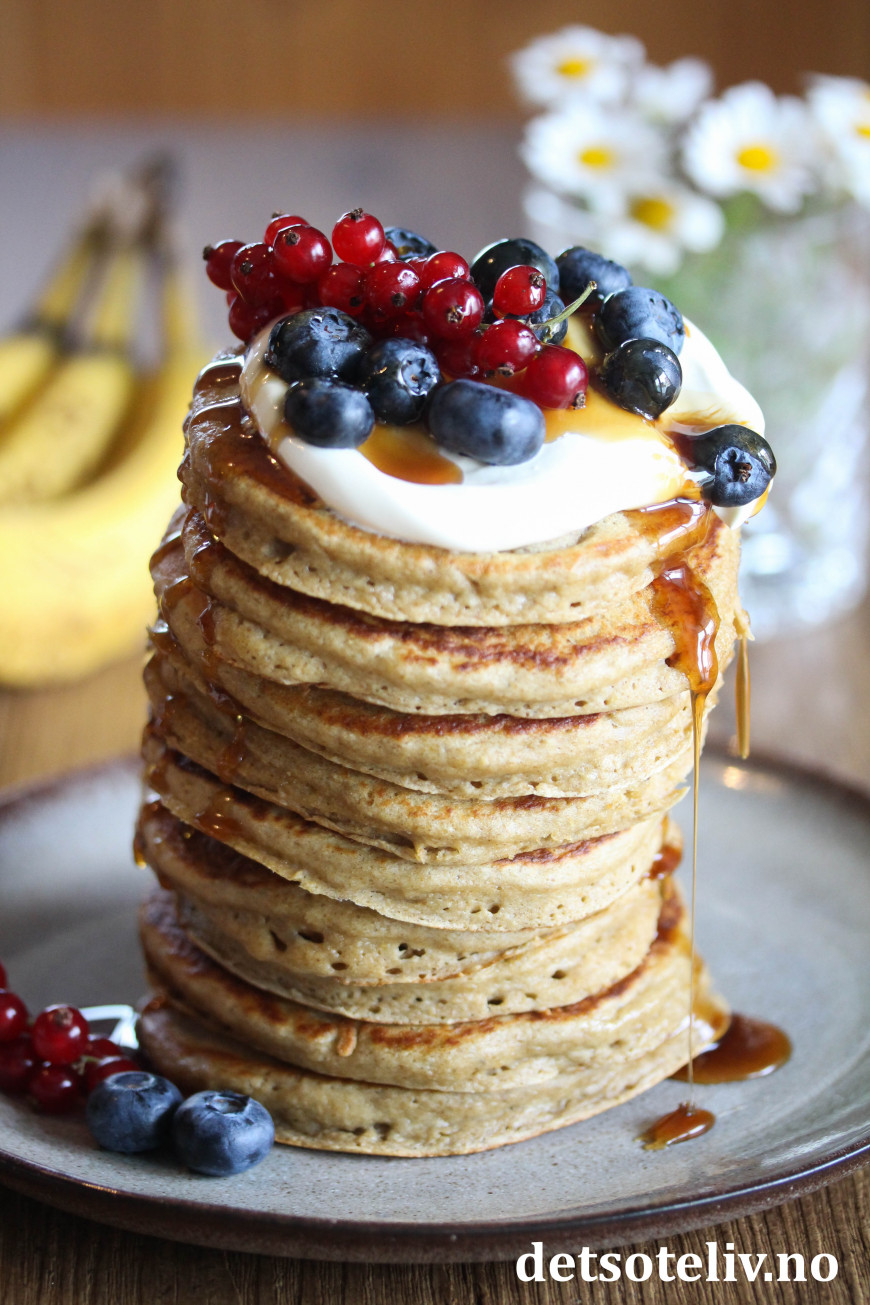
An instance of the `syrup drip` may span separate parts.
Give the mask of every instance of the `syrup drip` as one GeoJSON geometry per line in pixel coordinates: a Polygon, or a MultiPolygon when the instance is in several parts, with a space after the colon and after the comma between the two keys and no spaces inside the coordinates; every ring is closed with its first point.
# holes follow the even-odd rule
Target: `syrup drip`
{"type": "Polygon", "coordinates": [[[138,868],[143,869],[147,867],[147,861],[145,855],[145,844],[144,839],[138,827],[134,834],[132,850],[135,864],[138,868]]]}
{"type": "Polygon", "coordinates": [[[150,558],[149,566],[152,571],[156,569],[164,560],[174,552],[181,538],[181,526],[165,537],[150,558]]]}
{"type": "Polygon", "coordinates": [[[218,755],[215,768],[219,778],[225,783],[232,783],[245,756],[246,746],[244,716],[236,715],[235,720],[233,737],[229,744],[218,755]]]}
{"type": "Polygon", "coordinates": [[[665,878],[674,872],[680,863],[682,856],[681,848],[672,844],[665,844],[655,855],[648,873],[649,879],[660,880],[665,878]]]}
{"type": "Polygon", "coordinates": [[[659,1119],[638,1137],[646,1150],[658,1150],[702,1135],[710,1130],[715,1122],[715,1117],[710,1111],[697,1107],[691,1101],[681,1104],[673,1111],[659,1119]]]}
{"type": "MultiPolygon", "coordinates": [[[[736,1013],[723,1036],[711,1047],[696,1057],[691,1067],[693,1082],[708,1084],[742,1081],[770,1074],[787,1062],[791,1055],[791,1042],[785,1033],[775,1025],[736,1013]]],[[[685,1081],[689,1080],[689,1066],[678,1071],[673,1077],[685,1081]]]]}
{"type": "Polygon", "coordinates": [[[705,540],[712,523],[712,515],[708,503],[700,499],[682,496],[657,504],[627,512],[626,516],[643,536],[653,541],[659,558],[678,560],[681,555],[705,540]]]}
{"type": "Polygon", "coordinates": [[[737,742],[739,756],[743,759],[748,758],[750,751],[750,714],[751,688],[748,653],[748,635],[744,633],[738,636],[738,655],[735,688],[736,706],[737,742]]]}
{"type": "Polygon", "coordinates": [[[242,828],[238,821],[228,813],[227,808],[233,804],[233,796],[228,790],[218,791],[205,808],[194,816],[194,824],[201,832],[222,842],[228,843],[242,834],[242,828]]]}
{"type": "Polygon", "coordinates": [[[161,609],[166,613],[171,613],[184,598],[193,591],[193,582],[188,576],[184,575],[167,586],[163,591],[161,598],[161,609]]]}
{"type": "Polygon", "coordinates": [[[459,467],[440,453],[431,437],[419,430],[382,425],[377,425],[359,450],[373,465],[383,472],[401,480],[423,484],[461,483],[463,476],[459,467]]]}

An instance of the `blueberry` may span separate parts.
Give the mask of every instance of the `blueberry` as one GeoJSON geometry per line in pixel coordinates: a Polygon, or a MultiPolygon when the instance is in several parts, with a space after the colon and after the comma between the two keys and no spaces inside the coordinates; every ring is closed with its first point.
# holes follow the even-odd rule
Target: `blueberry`
{"type": "MultiPolygon", "coordinates": [[[[562,342],[567,334],[568,324],[566,319],[548,331],[545,327],[545,323],[562,312],[566,306],[563,300],[553,291],[548,288],[543,303],[540,308],[525,316],[506,313],[506,317],[528,323],[536,337],[546,343],[558,344],[562,342]]],[[[495,314],[490,300],[484,315],[484,322],[491,323],[498,320],[495,314]]]]}
{"type": "Polygon", "coordinates": [[[514,465],[531,459],[543,446],[545,431],[544,415],[538,405],[529,400],[481,382],[461,379],[436,387],[427,407],[427,424],[436,442],[447,450],[472,457],[489,464],[514,465]]]}
{"type": "Polygon", "coordinates": [[[470,267],[470,275],[480,290],[485,300],[491,300],[498,277],[512,266],[527,265],[535,267],[543,273],[549,286],[555,288],[559,283],[556,263],[547,252],[534,242],[526,238],[514,238],[500,240],[486,247],[477,254],[470,267]]]}
{"type": "Polygon", "coordinates": [[[736,507],[747,505],[759,497],[766,489],[776,472],[776,463],[771,447],[763,437],[749,428],[729,423],[699,435],[684,437],[680,441],[681,450],[695,467],[709,473],[711,480],[704,488],[705,495],[715,506],[736,507]]]}
{"type": "Polygon", "coordinates": [[[111,1151],[131,1153],[154,1149],[169,1139],[172,1119],[183,1098],[179,1089],[165,1078],[147,1072],[129,1071],[113,1075],[99,1083],[89,1095],[86,1104],[86,1119],[92,1135],[101,1146],[111,1151]]]}
{"type": "Polygon", "coordinates": [[[596,317],[596,329],[606,349],[610,351],[626,341],[640,338],[660,340],[678,355],[681,351],[685,336],[682,315],[666,297],[651,289],[633,285],[607,296],[596,317]]]}
{"type": "Polygon", "coordinates": [[[625,342],[605,357],[599,370],[599,379],[607,394],[623,408],[654,420],[676,399],[682,384],[682,370],[678,359],[672,350],[656,339],[634,339],[625,342]]]}
{"type": "Polygon", "coordinates": [[[275,1133],[273,1122],[268,1110],[252,1098],[232,1091],[202,1091],[188,1098],[178,1109],[172,1122],[172,1136],[178,1155],[188,1167],[196,1172],[215,1177],[229,1176],[243,1172],[260,1162],[273,1146],[275,1133]]]}
{"type": "Polygon", "coordinates": [[[581,246],[565,249],[556,259],[556,265],[559,271],[558,287],[560,296],[566,304],[574,301],[582,294],[590,281],[595,281],[597,288],[589,297],[589,302],[599,302],[609,295],[632,285],[631,274],[623,266],[581,246]]]}
{"type": "Polygon", "coordinates": [[[286,419],[298,436],[306,442],[323,448],[356,448],[368,437],[374,425],[375,415],[369,400],[361,390],[333,379],[315,377],[296,382],[287,392],[284,411],[286,419]]]}
{"type": "Polygon", "coordinates": [[[371,335],[351,317],[334,307],[322,307],[299,312],[276,322],[271,331],[265,361],[288,383],[308,377],[346,377],[357,363],[361,355],[371,344],[371,335]]]}
{"type": "Polygon", "coordinates": [[[434,354],[423,344],[406,338],[390,338],[377,343],[363,356],[355,379],[366,391],[376,416],[381,421],[402,425],[418,421],[422,414],[428,394],[441,379],[439,364],[434,354]]]}
{"type": "Polygon", "coordinates": [[[399,259],[405,261],[411,258],[425,258],[438,251],[438,247],[430,241],[417,233],[401,227],[387,227],[385,231],[386,239],[396,247],[399,259]]]}

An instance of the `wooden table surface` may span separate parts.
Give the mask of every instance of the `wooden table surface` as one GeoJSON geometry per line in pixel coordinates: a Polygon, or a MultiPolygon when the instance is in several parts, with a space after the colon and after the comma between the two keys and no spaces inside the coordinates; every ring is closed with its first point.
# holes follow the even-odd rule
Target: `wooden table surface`
{"type": "MultiPolygon", "coordinates": [[[[383,1305],[416,1300],[422,1305],[493,1305],[497,1302],[574,1302],[581,1298],[606,1302],[863,1301],[870,1295],[870,1172],[865,1169],[815,1193],[753,1216],[665,1240],[674,1253],[701,1252],[709,1239],[743,1252],[833,1254],[839,1262],[839,1276],[828,1285],[629,1283],[591,1285],[518,1282],[513,1263],[440,1266],[346,1265],[215,1252],[117,1231],[56,1211],[0,1187],[0,1302],[4,1305],[138,1305],[193,1301],[249,1305],[259,1301],[383,1305]]],[[[316,140],[296,139],[297,153],[313,165],[300,171],[303,206],[325,219],[357,199],[405,223],[425,228],[463,249],[475,248],[492,235],[519,228],[517,202],[519,175],[508,134],[496,127],[449,133],[432,128],[379,143],[323,129],[316,140]],[[460,219],[454,206],[468,176],[477,178],[460,219]]],[[[870,772],[870,603],[829,627],[753,648],[753,740],[757,744],[866,785],[870,772]]],[[[116,665],[75,686],[28,693],[0,693],[0,786],[16,784],[133,750],[144,711],[138,658],[116,665]]],[[[166,130],[0,131],[0,163],[14,161],[16,183],[5,188],[0,205],[18,245],[35,251],[42,232],[41,205],[78,203],[88,173],[166,137],[166,130]]],[[[187,223],[202,239],[258,226],[261,213],[287,193],[287,182],[274,186],[262,133],[235,137],[234,148],[250,145],[254,182],[234,199],[218,186],[213,172],[225,146],[219,134],[178,128],[173,137],[192,178],[187,223]]],[[[29,289],[7,243],[0,247],[0,279],[19,287],[20,307],[29,289]]],[[[719,737],[730,731],[729,703],[723,702],[717,712],[719,737]]],[[[654,1255],[660,1242],[623,1249],[654,1255]]]]}

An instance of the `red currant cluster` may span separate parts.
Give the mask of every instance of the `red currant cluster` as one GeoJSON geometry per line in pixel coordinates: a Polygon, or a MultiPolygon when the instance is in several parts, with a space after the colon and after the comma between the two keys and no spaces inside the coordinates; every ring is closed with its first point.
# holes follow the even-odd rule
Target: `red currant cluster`
{"type": "Polygon", "coordinates": [[[53,1005],[44,1009],[31,1021],[25,1004],[19,996],[6,988],[6,971],[0,963],[0,1091],[10,1094],[25,1094],[47,1114],[65,1114],[76,1108],[98,1083],[116,1073],[140,1068],[121,1047],[107,1038],[91,1037],[87,1020],[77,1008],[65,1005],[53,1005]]]}
{"type": "Polygon", "coordinates": [[[588,379],[586,365],[575,351],[546,341],[546,323],[540,320],[549,293],[546,278],[537,267],[523,264],[510,267],[498,277],[489,306],[472,276],[466,259],[452,251],[419,252],[402,250],[375,217],[358,209],[345,213],[334,226],[331,239],[298,215],[279,214],[268,223],[262,242],[246,244],[230,239],[204,249],[207,276],[228,295],[230,329],[245,342],[274,318],[307,308],[332,307],[359,321],[375,338],[400,337],[429,345],[446,377],[478,379],[508,389],[545,407],[564,408],[583,405],[588,379]]]}

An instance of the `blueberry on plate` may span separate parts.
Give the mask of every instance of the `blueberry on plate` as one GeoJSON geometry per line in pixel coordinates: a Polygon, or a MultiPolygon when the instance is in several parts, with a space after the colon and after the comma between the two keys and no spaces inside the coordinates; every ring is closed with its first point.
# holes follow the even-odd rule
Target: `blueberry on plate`
{"type": "Polygon", "coordinates": [[[559,283],[556,263],[546,251],[534,242],[526,238],[501,239],[487,246],[476,255],[470,267],[470,276],[478,287],[485,300],[491,300],[496,283],[503,272],[516,265],[529,265],[535,267],[543,273],[549,286],[555,290],[559,283]]]}
{"type": "Polygon", "coordinates": [[[99,1083],[86,1100],[86,1120],[92,1135],[101,1146],[111,1151],[133,1153],[154,1149],[169,1139],[173,1117],[182,1100],[180,1090],[165,1078],[148,1072],[128,1071],[115,1074],[99,1083]]]}
{"type": "Polygon", "coordinates": [[[599,369],[599,380],[606,393],[621,407],[653,421],[678,397],[682,383],[682,370],[678,359],[672,350],[656,339],[636,339],[625,342],[605,357],[599,369]]]}
{"type": "Polygon", "coordinates": [[[595,281],[597,288],[590,297],[589,303],[599,302],[609,295],[630,286],[633,280],[626,268],[596,252],[581,246],[565,249],[557,258],[556,263],[559,273],[558,289],[561,299],[567,304],[577,299],[585,290],[590,281],[595,281]]]}
{"type": "Polygon", "coordinates": [[[314,376],[295,383],[289,388],[285,399],[284,414],[294,433],[306,442],[324,448],[356,448],[368,437],[374,425],[375,415],[369,400],[361,390],[337,380],[314,376]]]}
{"type": "Polygon", "coordinates": [[[271,1116],[264,1106],[252,1098],[233,1091],[202,1091],[188,1098],[177,1110],[172,1122],[172,1137],[178,1155],[191,1170],[208,1176],[223,1177],[242,1173],[260,1162],[270,1150],[274,1142],[275,1132],[271,1116]]]}
{"type": "Polygon", "coordinates": [[[608,351],[629,340],[642,338],[660,340],[676,354],[680,354],[685,337],[685,329],[681,314],[665,296],[649,288],[632,285],[608,296],[604,301],[595,320],[599,336],[608,351]]]}
{"type": "Polygon", "coordinates": [[[355,376],[357,383],[365,390],[377,418],[384,422],[403,425],[418,421],[422,415],[427,396],[441,379],[439,364],[434,354],[423,344],[410,339],[395,337],[377,342],[363,357],[355,376]]]}
{"type": "Polygon", "coordinates": [[[425,258],[439,251],[438,247],[426,238],[411,230],[399,227],[386,227],[385,232],[386,239],[393,244],[396,248],[400,261],[406,261],[412,258],[425,258]]]}
{"type": "Polygon", "coordinates": [[[497,465],[514,465],[529,460],[539,451],[544,442],[545,420],[542,411],[534,402],[488,384],[460,378],[437,387],[430,396],[426,416],[429,430],[438,444],[449,451],[475,458],[482,462],[497,465]]]}
{"type": "Polygon", "coordinates": [[[695,467],[708,473],[711,479],[704,487],[704,494],[714,506],[729,507],[745,506],[761,496],[776,473],[775,457],[769,443],[759,434],[747,427],[729,423],[699,435],[683,437],[680,443],[681,450],[695,467]]]}
{"type": "Polygon", "coordinates": [[[322,307],[303,311],[281,319],[272,328],[264,361],[288,383],[308,377],[347,377],[358,363],[360,357],[373,341],[370,333],[350,316],[333,307],[322,307]]]}

